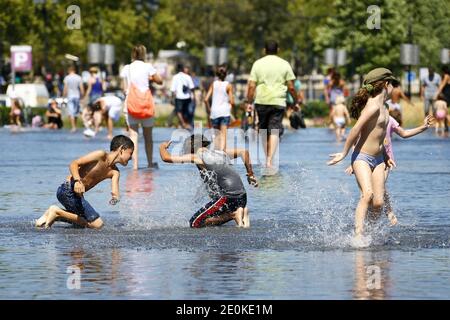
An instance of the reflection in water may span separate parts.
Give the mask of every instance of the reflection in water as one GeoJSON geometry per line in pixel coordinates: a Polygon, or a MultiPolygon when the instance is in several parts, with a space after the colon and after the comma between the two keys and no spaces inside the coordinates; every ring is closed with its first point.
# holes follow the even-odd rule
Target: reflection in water
{"type": "Polygon", "coordinates": [[[126,211],[127,218],[130,219],[129,222],[143,224],[139,219],[146,215],[147,210],[153,207],[151,198],[153,194],[154,184],[153,186],[154,173],[152,169],[144,169],[142,170],[133,170],[129,172],[126,178],[124,187],[126,195],[122,204],[126,211]],[[130,212],[134,215],[129,215],[130,212]]]}
{"type": "Polygon", "coordinates": [[[138,193],[152,193],[153,189],[153,175],[154,173],[152,169],[145,169],[143,170],[133,170],[129,172],[126,178],[125,191],[128,197],[136,197],[138,193]]]}
{"type": "MultiPolygon", "coordinates": [[[[67,165],[82,154],[105,147],[105,141],[89,140],[66,132],[22,134],[12,135],[0,129],[0,145],[9,152],[2,154],[0,193],[0,299],[114,298],[191,299],[249,299],[291,298],[346,299],[428,298],[449,299],[449,251],[450,217],[444,208],[449,199],[441,187],[447,183],[450,164],[450,139],[436,137],[430,130],[405,143],[396,141],[401,166],[390,182],[389,188],[403,224],[381,234],[367,251],[352,251],[347,240],[353,224],[355,200],[360,196],[352,178],[344,175],[345,164],[331,169],[324,164],[329,154],[337,151],[332,134],[326,129],[310,129],[285,137],[280,150],[280,175],[261,178],[260,188],[249,188],[245,180],[253,226],[245,231],[229,226],[200,230],[190,230],[187,221],[204,201],[196,202],[194,189],[202,185],[195,168],[187,165],[171,166],[162,164],[160,170],[137,170],[123,169],[121,181],[121,202],[115,208],[103,209],[108,224],[100,231],[69,228],[58,224],[51,230],[36,230],[31,222],[55,201],[56,188],[67,173],[67,165]],[[66,285],[68,278],[67,268],[73,265],[81,267],[81,290],[69,290],[66,285]],[[427,151],[416,156],[418,149],[427,151]]],[[[111,187],[105,182],[88,195],[94,207],[103,208],[111,187]]],[[[172,130],[159,129],[154,131],[155,141],[167,140],[172,130]]],[[[239,159],[235,167],[244,180],[244,167],[239,159]]],[[[251,160],[258,161],[257,151],[253,151],[251,160]]]]}
{"type": "Polygon", "coordinates": [[[249,276],[256,268],[256,263],[254,255],[242,252],[198,252],[193,263],[184,268],[187,273],[198,282],[194,289],[196,296],[207,297],[212,294],[220,294],[231,297],[240,296],[244,292],[248,292],[251,286],[254,281],[253,277],[249,276]]]}
{"type": "Polygon", "coordinates": [[[388,298],[387,291],[390,285],[389,270],[389,251],[383,252],[372,252],[359,250],[355,252],[355,278],[353,292],[353,298],[360,300],[380,300],[388,298]]]}
{"type": "MultiPolygon", "coordinates": [[[[130,277],[121,267],[122,261],[122,257],[119,249],[114,248],[101,254],[91,252],[87,252],[81,248],[75,248],[61,254],[69,259],[63,262],[66,268],[73,267],[79,268],[81,277],[80,293],[97,293],[103,291],[106,287],[112,296],[118,296],[124,294],[124,282],[129,281],[130,277]]],[[[67,277],[71,276],[67,273],[67,277]]],[[[74,289],[74,293],[78,292],[74,289]]]]}
{"type": "Polygon", "coordinates": [[[284,178],[282,173],[278,172],[277,174],[269,176],[262,176],[260,180],[260,187],[266,190],[284,192],[286,192],[286,182],[284,178]]]}

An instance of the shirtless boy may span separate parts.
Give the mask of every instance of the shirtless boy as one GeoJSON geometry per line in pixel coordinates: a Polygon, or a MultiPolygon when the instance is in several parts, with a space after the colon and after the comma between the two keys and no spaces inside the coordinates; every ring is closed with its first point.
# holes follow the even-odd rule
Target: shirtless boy
{"type": "Polygon", "coordinates": [[[409,105],[414,107],[414,104],[412,104],[411,100],[405,95],[400,86],[400,83],[394,83],[393,85],[393,89],[390,98],[386,102],[389,107],[389,112],[392,117],[401,125],[402,125],[402,111],[400,103],[401,99],[405,100],[409,105]]]}
{"type": "Polygon", "coordinates": [[[111,179],[112,197],[109,203],[113,206],[119,202],[119,180],[120,174],[116,164],[120,163],[121,165],[126,166],[132,155],[134,148],[133,142],[127,136],[119,135],[112,139],[110,146],[110,152],[99,150],[90,153],[82,157],[71,162],[70,167],[70,174],[57,190],[57,197],[59,202],[64,206],[65,210],[61,209],[57,206],[53,205],[49,207],[45,213],[36,221],[36,226],[49,228],[58,219],[84,227],[98,229],[103,226],[103,222],[99,215],[84,197],[84,193],[88,191],[105,179],[111,179]]]}

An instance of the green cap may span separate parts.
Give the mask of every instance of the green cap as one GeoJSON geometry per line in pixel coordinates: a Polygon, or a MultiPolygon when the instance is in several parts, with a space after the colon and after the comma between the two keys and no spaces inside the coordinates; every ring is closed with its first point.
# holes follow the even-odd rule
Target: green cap
{"type": "Polygon", "coordinates": [[[399,80],[396,78],[394,76],[390,70],[385,68],[375,68],[365,75],[363,84],[369,84],[382,80],[388,80],[392,81],[393,84],[399,83],[399,80]]]}

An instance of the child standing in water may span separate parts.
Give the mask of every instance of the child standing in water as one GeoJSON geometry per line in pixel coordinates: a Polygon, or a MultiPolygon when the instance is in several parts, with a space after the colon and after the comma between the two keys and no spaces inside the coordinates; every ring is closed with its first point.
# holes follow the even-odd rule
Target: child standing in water
{"type": "Polygon", "coordinates": [[[222,66],[218,68],[216,74],[219,80],[215,80],[211,85],[204,100],[206,106],[210,113],[211,123],[213,128],[220,131],[219,139],[216,140],[216,149],[226,151],[227,130],[230,123],[231,115],[231,109],[234,105],[233,89],[231,84],[227,81],[225,81],[227,74],[227,69],[222,66]],[[212,105],[210,108],[209,101],[212,95],[212,105]]]}
{"type": "Polygon", "coordinates": [[[341,96],[336,97],[336,105],[332,108],[331,115],[332,121],[334,122],[335,128],[336,138],[339,143],[343,140],[345,133],[345,126],[350,124],[350,118],[348,110],[345,104],[345,97],[341,95],[341,96]]]}
{"type": "Polygon", "coordinates": [[[350,132],[346,141],[342,152],[330,155],[333,159],[328,162],[328,165],[333,165],[341,161],[346,157],[353,145],[355,146],[352,156],[352,167],[354,172],[361,192],[361,196],[355,214],[355,239],[357,243],[363,241],[364,223],[370,205],[379,214],[384,204],[385,175],[386,165],[392,165],[385,151],[383,144],[386,135],[386,131],[389,120],[389,114],[388,110],[385,106],[385,102],[389,97],[393,88],[392,84],[398,82],[390,70],[383,68],[376,68],[369,72],[365,77],[362,87],[353,99],[351,109],[351,114],[357,121],[355,125],[350,132]]]}
{"type": "Polygon", "coordinates": [[[247,197],[245,188],[238,174],[232,167],[230,163],[230,157],[233,158],[241,157],[245,165],[247,172],[247,181],[256,188],[258,184],[253,172],[248,151],[243,149],[230,149],[225,152],[220,150],[209,150],[210,141],[200,134],[195,134],[186,139],[183,146],[183,155],[178,156],[170,154],[168,149],[172,141],[163,142],[160,146],[160,152],[161,158],[164,162],[175,163],[194,163],[199,171],[201,177],[207,187],[209,195],[212,200],[194,214],[189,221],[192,228],[221,225],[231,220],[235,221],[238,227],[248,228],[250,224],[249,214],[247,206],[247,197]]]}
{"type": "Polygon", "coordinates": [[[109,203],[113,206],[119,202],[119,180],[120,174],[116,164],[120,163],[121,165],[126,166],[131,158],[134,149],[134,145],[131,139],[122,135],[118,135],[112,139],[110,146],[110,152],[100,150],[92,152],[80,158],[73,161],[70,165],[70,174],[62,185],[57,189],[57,197],[59,201],[65,208],[65,211],[54,205],[50,206],[44,214],[36,222],[36,226],[49,228],[59,217],[66,221],[84,227],[98,229],[103,226],[103,222],[99,215],[84,197],[84,193],[88,191],[105,179],[111,179],[112,183],[111,188],[111,193],[112,197],[109,203]]]}
{"type": "Polygon", "coordinates": [[[448,111],[447,104],[444,96],[441,92],[441,94],[439,94],[436,101],[435,102],[435,110],[436,110],[435,115],[437,122],[436,121],[435,131],[437,135],[441,129],[443,133],[445,129],[445,122],[447,117],[448,111]]]}
{"type": "MultiPolygon", "coordinates": [[[[384,147],[388,156],[395,166],[396,166],[392,144],[392,136],[394,132],[398,135],[403,138],[409,138],[421,133],[428,129],[432,125],[434,121],[433,116],[429,115],[424,119],[423,125],[412,129],[406,130],[400,126],[398,122],[391,116],[389,117],[389,121],[386,132],[386,136],[384,140],[384,147]]],[[[390,199],[387,189],[385,187],[384,201],[385,199],[386,214],[390,222],[391,226],[397,225],[397,218],[395,215],[391,206],[390,199]]],[[[349,166],[346,170],[347,174],[352,174],[353,172],[352,166],[349,166]]],[[[390,171],[385,169],[385,181],[387,181],[390,171]]]]}

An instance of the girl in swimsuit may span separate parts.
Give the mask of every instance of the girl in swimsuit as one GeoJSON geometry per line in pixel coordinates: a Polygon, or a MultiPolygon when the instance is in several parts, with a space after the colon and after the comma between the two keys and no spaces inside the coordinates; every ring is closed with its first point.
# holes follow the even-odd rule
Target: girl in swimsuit
{"type": "Polygon", "coordinates": [[[392,74],[390,70],[383,68],[376,68],[366,75],[363,86],[352,100],[351,114],[357,121],[349,134],[342,152],[330,155],[333,159],[327,163],[332,166],[344,159],[354,144],[355,146],[352,156],[352,167],[361,192],[361,196],[355,214],[355,240],[358,245],[364,245],[363,240],[364,224],[369,205],[378,217],[384,204],[385,174],[386,166],[393,165],[386,154],[383,144],[389,119],[389,113],[385,103],[393,89],[392,83],[399,81],[392,74]]]}
{"type": "Polygon", "coordinates": [[[444,132],[445,126],[445,121],[447,117],[448,110],[446,101],[444,96],[441,92],[438,96],[437,100],[435,102],[435,108],[433,108],[437,111],[435,112],[436,124],[435,129],[437,135],[441,129],[443,133],[444,132]]]}

